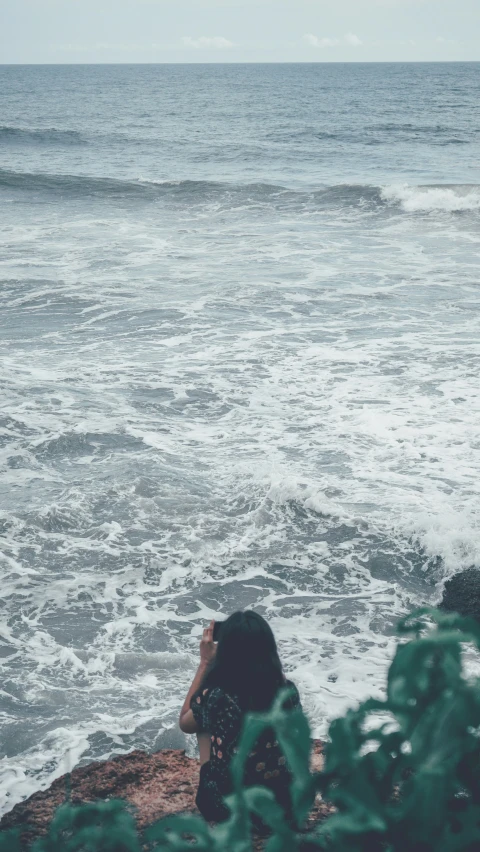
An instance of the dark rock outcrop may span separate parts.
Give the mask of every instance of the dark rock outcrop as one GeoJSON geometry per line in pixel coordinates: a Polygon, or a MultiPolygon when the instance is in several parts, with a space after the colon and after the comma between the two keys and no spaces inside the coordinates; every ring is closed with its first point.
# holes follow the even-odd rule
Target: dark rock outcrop
{"type": "Polygon", "coordinates": [[[439,608],[450,612],[456,612],[463,616],[468,616],[474,618],[480,623],[480,569],[472,567],[455,575],[445,583],[442,601],[439,608]]]}
{"type": "MultiPolygon", "coordinates": [[[[180,750],[165,750],[152,754],[137,750],[114,758],[74,769],[71,775],[58,778],[47,790],[37,792],[24,802],[18,804],[0,820],[0,831],[16,828],[21,828],[23,845],[27,847],[34,838],[46,832],[56,808],[64,802],[68,783],[70,790],[70,798],[73,803],[91,802],[97,800],[122,799],[132,807],[140,830],[168,815],[182,813],[196,813],[195,800],[199,777],[199,763],[180,750]]],[[[308,820],[307,831],[333,810],[318,798],[308,820]]],[[[321,768],[323,744],[318,740],[313,743],[312,770],[317,771],[321,768]]],[[[260,839],[254,848],[262,848],[260,839]]]]}

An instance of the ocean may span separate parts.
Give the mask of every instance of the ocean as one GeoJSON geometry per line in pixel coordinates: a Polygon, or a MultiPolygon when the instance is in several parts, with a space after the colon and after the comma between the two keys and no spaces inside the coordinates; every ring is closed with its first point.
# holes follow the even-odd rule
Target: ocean
{"type": "Polygon", "coordinates": [[[0,569],[1,573],[0,670],[0,813],[75,765],[137,748],[183,747],[188,740],[176,727],[178,712],[196,666],[198,639],[206,621],[253,606],[272,623],[288,675],[297,683],[315,735],[325,735],[331,720],[368,695],[381,695],[400,617],[418,605],[438,602],[445,577],[480,561],[480,288],[480,63],[408,64],[0,66],[0,569]]]}

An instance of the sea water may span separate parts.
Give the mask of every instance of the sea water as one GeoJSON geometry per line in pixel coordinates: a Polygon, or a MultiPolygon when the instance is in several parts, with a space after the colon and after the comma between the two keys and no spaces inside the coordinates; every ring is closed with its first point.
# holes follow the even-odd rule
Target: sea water
{"type": "Polygon", "coordinates": [[[368,695],[380,695],[394,647],[395,621],[417,605],[437,602],[444,578],[479,561],[480,295],[478,257],[480,242],[480,64],[376,64],[0,67],[0,538],[1,602],[0,645],[0,812],[77,764],[132,750],[184,746],[175,720],[196,666],[199,635],[210,619],[252,606],[267,617],[276,634],[287,673],[297,683],[315,734],[325,735],[330,720],[368,695]]]}

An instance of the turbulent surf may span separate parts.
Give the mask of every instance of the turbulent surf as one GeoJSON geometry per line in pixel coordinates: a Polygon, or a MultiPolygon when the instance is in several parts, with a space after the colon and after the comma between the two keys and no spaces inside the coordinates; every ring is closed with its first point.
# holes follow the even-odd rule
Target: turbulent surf
{"type": "Polygon", "coordinates": [[[480,230],[478,64],[427,65],[145,66],[1,67],[0,269],[2,302],[0,317],[0,568],[2,577],[0,799],[4,811],[75,764],[133,749],[184,745],[175,719],[194,664],[197,641],[204,622],[240,607],[255,606],[272,622],[289,675],[296,681],[316,734],[324,734],[330,720],[365,695],[379,694],[394,642],[395,621],[416,604],[437,602],[444,579],[463,567],[480,564],[478,459],[480,302],[477,271],[480,230]]]}

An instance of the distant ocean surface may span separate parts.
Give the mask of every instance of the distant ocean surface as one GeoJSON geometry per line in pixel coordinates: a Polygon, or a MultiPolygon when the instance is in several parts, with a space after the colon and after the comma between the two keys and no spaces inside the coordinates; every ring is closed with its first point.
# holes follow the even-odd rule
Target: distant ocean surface
{"type": "Polygon", "coordinates": [[[480,172],[480,63],[406,65],[0,66],[0,540],[1,606],[0,627],[0,813],[76,764],[137,748],[153,750],[185,744],[175,720],[196,665],[198,636],[207,620],[252,605],[271,620],[289,676],[296,682],[316,734],[325,734],[330,720],[367,695],[378,695],[394,648],[394,624],[409,608],[438,601],[444,579],[462,567],[480,564],[480,172]]]}

